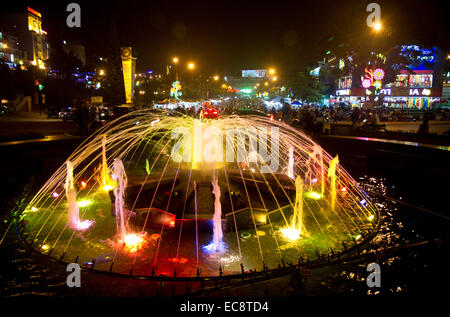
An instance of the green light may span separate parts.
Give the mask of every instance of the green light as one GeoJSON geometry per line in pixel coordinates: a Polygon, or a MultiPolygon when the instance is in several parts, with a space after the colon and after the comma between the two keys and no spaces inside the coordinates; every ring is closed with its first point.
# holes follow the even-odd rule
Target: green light
{"type": "Polygon", "coordinates": [[[240,90],[241,93],[250,94],[252,93],[252,89],[248,88],[245,88],[240,90]]]}
{"type": "Polygon", "coordinates": [[[327,55],[332,53],[331,52],[330,50],[326,52],[327,55]]]}
{"type": "Polygon", "coordinates": [[[146,171],[149,176],[151,172],[148,159],[146,159],[146,171]]]}
{"type": "Polygon", "coordinates": [[[318,200],[316,199],[320,199],[324,196],[322,194],[315,192],[307,192],[305,195],[310,198],[314,199],[318,200]]]}
{"type": "Polygon", "coordinates": [[[39,91],[42,91],[44,87],[43,85],[39,84],[38,87],[39,91]]]}

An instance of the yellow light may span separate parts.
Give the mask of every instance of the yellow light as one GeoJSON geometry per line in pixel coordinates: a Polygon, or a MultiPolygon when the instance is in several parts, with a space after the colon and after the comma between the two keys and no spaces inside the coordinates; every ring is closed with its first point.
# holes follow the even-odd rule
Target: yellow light
{"type": "Polygon", "coordinates": [[[123,243],[125,244],[125,249],[130,252],[135,252],[142,247],[142,246],[144,242],[144,235],[142,235],[133,233],[131,234],[127,234],[124,239],[123,243]]]}
{"type": "Polygon", "coordinates": [[[362,236],[359,234],[354,238],[357,240],[359,240],[362,236]]]}
{"type": "Polygon", "coordinates": [[[381,23],[377,22],[379,23],[375,23],[375,25],[373,27],[375,31],[377,31],[381,30],[382,27],[381,23]]]}
{"type": "Polygon", "coordinates": [[[370,215],[368,218],[369,221],[372,221],[374,219],[374,215],[370,215]]]}
{"type": "Polygon", "coordinates": [[[111,191],[111,190],[115,188],[111,185],[105,185],[104,187],[103,185],[103,190],[107,192],[111,191]]]}
{"type": "Polygon", "coordinates": [[[216,75],[212,78],[216,81],[219,80],[219,77],[220,76],[216,75]]]}
{"type": "Polygon", "coordinates": [[[222,88],[227,88],[227,86],[228,85],[224,84],[223,83],[222,88]]]}
{"type": "Polygon", "coordinates": [[[275,81],[277,80],[277,76],[274,76],[272,80],[275,81]]]}
{"type": "Polygon", "coordinates": [[[37,208],[33,206],[31,209],[31,211],[35,212],[38,211],[38,208],[37,208]]]}
{"type": "Polygon", "coordinates": [[[293,241],[298,240],[300,237],[300,231],[296,229],[292,228],[284,228],[280,230],[283,236],[287,239],[293,241]]]}
{"type": "Polygon", "coordinates": [[[271,75],[275,74],[275,69],[271,68],[269,70],[269,74],[271,75]]]}
{"type": "Polygon", "coordinates": [[[309,192],[305,194],[308,197],[313,199],[317,199],[315,200],[322,198],[323,196],[323,195],[316,192],[309,192]]]}
{"type": "Polygon", "coordinates": [[[265,82],[265,85],[268,86],[268,82],[265,82]]]}
{"type": "Polygon", "coordinates": [[[80,200],[82,201],[78,201],[77,204],[80,207],[86,207],[91,204],[92,204],[92,201],[90,200],[80,200]]]}
{"type": "Polygon", "coordinates": [[[188,69],[192,69],[191,70],[195,68],[195,64],[191,62],[191,63],[188,64],[188,69]]]}
{"type": "Polygon", "coordinates": [[[179,61],[178,57],[174,57],[172,60],[174,64],[175,62],[175,64],[179,62],[179,61]]]}
{"type": "Polygon", "coordinates": [[[46,244],[45,244],[40,247],[44,250],[48,250],[49,248],[50,247],[46,244]]]}
{"type": "Polygon", "coordinates": [[[103,69],[102,68],[99,72],[99,75],[102,76],[105,74],[105,73],[103,69]]]}

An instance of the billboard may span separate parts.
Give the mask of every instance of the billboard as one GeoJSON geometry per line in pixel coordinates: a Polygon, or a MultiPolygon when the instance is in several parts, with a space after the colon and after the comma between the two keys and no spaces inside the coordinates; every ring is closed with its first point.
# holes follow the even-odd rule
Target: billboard
{"type": "Polygon", "coordinates": [[[242,70],[242,77],[251,78],[263,78],[267,76],[267,70],[265,69],[262,69],[258,70],[242,70]]]}

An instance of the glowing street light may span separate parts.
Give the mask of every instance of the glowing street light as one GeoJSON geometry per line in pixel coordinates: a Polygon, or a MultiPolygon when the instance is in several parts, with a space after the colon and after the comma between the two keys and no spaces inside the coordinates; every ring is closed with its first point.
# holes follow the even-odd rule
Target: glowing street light
{"type": "Polygon", "coordinates": [[[102,76],[105,74],[104,70],[102,69],[99,70],[99,75],[102,76]]]}
{"type": "Polygon", "coordinates": [[[219,77],[220,76],[216,75],[212,78],[216,81],[220,80],[219,79],[219,77]]]}
{"type": "Polygon", "coordinates": [[[376,32],[377,30],[377,32],[381,30],[382,28],[382,26],[380,22],[376,22],[378,23],[375,23],[373,27],[376,32]]]}
{"type": "Polygon", "coordinates": [[[195,68],[195,64],[192,62],[188,64],[188,69],[193,70],[195,68]]]}
{"type": "Polygon", "coordinates": [[[277,81],[277,76],[275,76],[271,79],[274,81],[277,81]]]}
{"type": "Polygon", "coordinates": [[[179,61],[178,57],[175,57],[172,59],[173,63],[177,64],[179,61]]]}
{"type": "Polygon", "coordinates": [[[269,73],[270,75],[274,75],[276,71],[275,70],[274,68],[270,68],[269,71],[269,73]]]}

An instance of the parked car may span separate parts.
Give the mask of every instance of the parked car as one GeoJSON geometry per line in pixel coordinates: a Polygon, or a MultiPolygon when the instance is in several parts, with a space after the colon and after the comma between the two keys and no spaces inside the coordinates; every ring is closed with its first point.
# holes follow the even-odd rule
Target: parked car
{"type": "Polygon", "coordinates": [[[111,116],[113,120],[118,118],[128,113],[136,110],[136,107],[135,107],[131,105],[124,104],[122,105],[113,107],[112,111],[111,116]]]}
{"type": "Polygon", "coordinates": [[[55,118],[59,118],[59,113],[61,109],[61,107],[55,106],[48,106],[47,109],[47,117],[50,118],[54,117],[55,118]]]}
{"type": "Polygon", "coordinates": [[[58,113],[58,117],[62,119],[65,122],[69,121],[73,121],[75,120],[75,116],[76,110],[74,107],[68,106],[67,107],[63,107],[61,111],[58,113]]]}

